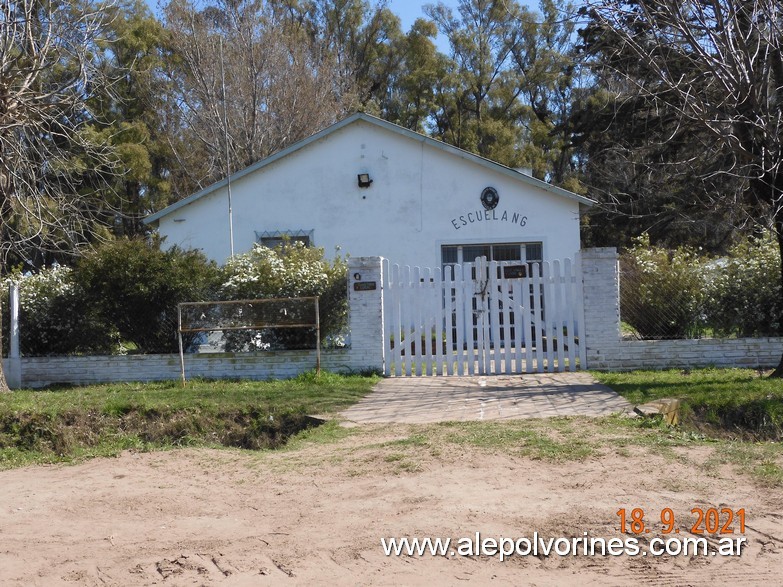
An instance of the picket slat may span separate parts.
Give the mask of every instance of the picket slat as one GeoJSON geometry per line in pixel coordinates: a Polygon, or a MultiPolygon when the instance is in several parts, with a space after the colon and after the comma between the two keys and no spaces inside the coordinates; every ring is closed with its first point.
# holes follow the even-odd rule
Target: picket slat
{"type": "MultiPolygon", "coordinates": [[[[384,334],[388,338],[393,337],[393,350],[394,374],[398,377],[402,375],[401,362],[401,356],[402,346],[400,321],[401,315],[400,294],[402,288],[399,265],[393,264],[391,270],[391,277],[392,285],[389,297],[392,315],[391,322],[391,331],[384,334]]],[[[386,299],[383,303],[386,304],[386,299]]]]}
{"type": "Polygon", "coordinates": [[[473,264],[469,263],[465,265],[465,273],[462,285],[464,300],[464,306],[466,334],[466,355],[467,374],[472,375],[475,373],[475,338],[473,334],[477,332],[474,307],[476,301],[472,273],[475,268],[473,264]]]}
{"type": "Polygon", "coordinates": [[[430,360],[432,355],[432,334],[430,326],[430,321],[432,314],[430,290],[430,268],[420,268],[419,283],[419,335],[417,338],[417,345],[421,347],[420,352],[417,356],[421,376],[427,375],[431,375],[432,361],[430,360]]]}
{"type": "Polygon", "coordinates": [[[482,269],[480,285],[481,285],[482,311],[481,317],[482,321],[482,349],[483,353],[482,368],[482,374],[490,374],[492,357],[491,349],[492,341],[491,327],[489,319],[490,309],[490,297],[489,293],[490,281],[489,273],[490,269],[486,257],[481,258],[482,269]]]}
{"type": "Polygon", "coordinates": [[[426,301],[424,287],[424,282],[421,267],[413,267],[413,280],[415,287],[416,296],[413,302],[414,308],[415,332],[413,341],[416,351],[413,355],[416,361],[413,366],[413,372],[418,375],[424,375],[425,373],[422,363],[424,356],[424,346],[427,342],[424,337],[424,306],[426,301]]]}
{"type": "Polygon", "coordinates": [[[565,343],[567,347],[568,367],[569,371],[576,371],[575,344],[576,344],[575,329],[575,315],[574,292],[574,279],[571,260],[567,258],[563,262],[564,286],[564,300],[566,316],[566,328],[565,343]]]}
{"type": "Polygon", "coordinates": [[[456,358],[454,344],[454,331],[455,325],[453,287],[453,266],[445,266],[443,274],[443,282],[445,307],[444,311],[445,317],[445,374],[450,375],[454,375],[454,370],[456,358]]]}
{"type": "Polygon", "coordinates": [[[486,318],[490,331],[490,337],[488,343],[490,362],[488,373],[498,374],[502,373],[500,345],[500,319],[497,271],[498,271],[498,262],[492,261],[489,265],[489,274],[487,277],[487,284],[488,306],[489,312],[486,318]]]}
{"type": "Polygon", "coordinates": [[[533,329],[535,333],[535,370],[543,373],[545,364],[544,357],[544,344],[543,337],[545,333],[542,323],[543,319],[542,303],[543,305],[542,292],[541,265],[538,263],[534,263],[532,280],[533,290],[533,294],[531,298],[531,305],[533,313],[533,329]]]}
{"type": "Polygon", "coordinates": [[[521,310],[521,322],[522,328],[521,337],[522,345],[524,345],[524,373],[530,373],[533,371],[533,352],[534,346],[533,341],[531,319],[532,318],[533,306],[531,302],[531,289],[532,285],[530,276],[526,275],[521,281],[521,294],[520,298],[521,310]]]}
{"type": "Polygon", "coordinates": [[[484,308],[484,298],[481,294],[483,285],[483,281],[480,276],[483,269],[481,259],[476,259],[474,266],[474,270],[475,276],[472,288],[473,290],[473,304],[475,304],[475,309],[473,313],[475,325],[474,336],[475,336],[476,374],[484,374],[484,324],[483,320],[484,308]]]}
{"type": "Polygon", "coordinates": [[[489,292],[488,288],[489,284],[488,269],[487,261],[486,257],[482,257],[480,261],[481,269],[480,278],[476,277],[480,287],[481,307],[481,312],[480,316],[481,320],[481,374],[486,375],[491,373],[490,367],[491,359],[491,337],[489,319],[489,292]]]}
{"type": "Polygon", "coordinates": [[[403,373],[408,376],[412,376],[411,369],[412,366],[411,355],[413,349],[412,344],[411,326],[412,322],[412,309],[411,302],[413,295],[411,279],[411,270],[410,266],[406,265],[401,268],[401,281],[403,285],[400,302],[401,312],[401,337],[403,337],[403,345],[402,349],[403,357],[402,361],[403,369],[403,373]]]}
{"type": "Polygon", "coordinates": [[[514,303],[513,307],[515,328],[515,373],[524,373],[527,369],[523,365],[527,362],[525,358],[527,354],[526,345],[526,341],[529,336],[529,328],[527,331],[527,322],[525,319],[528,309],[528,303],[526,300],[527,290],[525,286],[527,279],[518,279],[513,281],[512,288],[514,303]]]}
{"type": "Polygon", "coordinates": [[[553,325],[552,316],[554,313],[554,305],[552,301],[552,288],[551,284],[550,263],[545,260],[542,264],[542,290],[543,294],[542,309],[542,316],[543,328],[545,339],[546,371],[550,372],[554,372],[553,339],[553,325]]]}
{"type": "Polygon", "coordinates": [[[545,371],[552,372],[554,364],[552,337],[552,322],[551,318],[554,310],[551,298],[551,286],[550,263],[546,261],[541,263],[542,281],[542,328],[544,335],[545,371]]]}
{"type": "Polygon", "coordinates": [[[513,283],[501,278],[498,285],[500,293],[500,298],[502,306],[503,332],[503,343],[502,347],[504,366],[503,372],[508,375],[512,373],[512,355],[516,365],[516,348],[512,339],[511,332],[511,318],[512,314],[511,307],[513,303],[509,289],[513,283]]]}
{"type": "Polygon", "coordinates": [[[455,310],[456,332],[456,347],[457,375],[462,376],[465,374],[465,330],[466,326],[464,309],[467,303],[465,299],[464,290],[464,267],[461,265],[454,266],[455,274],[455,281],[454,285],[455,293],[455,310]]]}
{"type": "Polygon", "coordinates": [[[428,375],[436,375],[438,367],[438,356],[442,355],[442,351],[438,351],[439,346],[442,349],[442,344],[438,345],[438,336],[441,332],[443,326],[439,322],[439,317],[442,316],[442,297],[437,295],[439,280],[437,285],[435,282],[435,273],[438,268],[432,268],[430,275],[428,298],[430,301],[429,306],[431,310],[427,324],[427,336],[430,343],[430,358],[428,370],[428,375]]]}
{"type": "Polygon", "coordinates": [[[402,375],[410,375],[407,369],[410,354],[410,350],[407,348],[410,342],[410,336],[408,330],[408,318],[410,311],[408,303],[408,296],[410,295],[409,276],[409,267],[405,266],[400,266],[400,290],[398,294],[398,301],[400,308],[400,349],[401,357],[400,362],[402,375]]]}
{"type": "Polygon", "coordinates": [[[435,364],[432,371],[434,375],[442,376],[444,372],[443,366],[444,356],[443,347],[445,339],[444,307],[445,303],[441,272],[440,268],[433,268],[432,298],[434,310],[432,328],[433,330],[433,340],[435,364]]]}
{"type": "Polygon", "coordinates": [[[575,335],[579,337],[578,352],[579,350],[579,365],[580,369],[584,369],[588,368],[586,357],[586,351],[584,327],[585,321],[583,284],[582,279],[582,270],[581,253],[577,252],[575,256],[576,275],[575,284],[575,311],[578,324],[575,335]]]}
{"type": "Polygon", "coordinates": [[[565,310],[562,299],[563,295],[562,291],[563,285],[560,262],[558,260],[554,260],[551,265],[552,269],[553,288],[554,298],[554,331],[556,338],[553,344],[556,342],[556,348],[557,362],[556,369],[559,373],[565,371],[565,360],[564,349],[565,339],[563,335],[563,328],[565,321],[565,310]]]}
{"type": "Polygon", "coordinates": [[[392,307],[396,315],[396,319],[392,322],[394,341],[394,360],[395,364],[394,368],[395,376],[400,377],[404,374],[403,361],[403,357],[405,353],[402,325],[402,317],[404,309],[402,303],[402,297],[405,291],[402,281],[402,268],[398,265],[392,266],[392,276],[394,279],[395,286],[392,292],[392,307]]]}

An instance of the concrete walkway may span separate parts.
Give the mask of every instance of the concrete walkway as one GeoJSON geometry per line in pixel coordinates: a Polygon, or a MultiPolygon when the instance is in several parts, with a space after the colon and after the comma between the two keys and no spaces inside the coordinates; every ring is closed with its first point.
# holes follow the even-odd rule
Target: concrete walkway
{"type": "Polygon", "coordinates": [[[630,411],[633,406],[609,388],[598,383],[586,372],[550,374],[539,373],[510,376],[387,378],[378,383],[371,394],[341,414],[348,423],[428,423],[445,421],[500,420],[562,416],[600,416],[630,411]]]}

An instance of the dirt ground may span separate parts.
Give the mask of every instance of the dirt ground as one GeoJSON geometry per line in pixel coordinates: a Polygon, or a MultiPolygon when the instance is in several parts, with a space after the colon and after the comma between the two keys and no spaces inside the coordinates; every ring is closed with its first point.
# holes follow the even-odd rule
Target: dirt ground
{"type": "Polygon", "coordinates": [[[546,462],[462,445],[433,450],[407,444],[414,427],[400,425],[371,427],[332,443],[306,444],[298,449],[272,453],[198,449],[150,453],[126,452],[117,458],[97,459],[71,466],[40,466],[0,472],[0,585],[256,585],[301,584],[324,585],[430,585],[471,583],[506,585],[656,585],[779,584],[783,573],[783,490],[760,487],[727,465],[706,475],[704,465],[712,449],[698,445],[673,458],[636,448],[619,454],[610,448],[581,462],[546,462]],[[666,506],[675,511],[684,536],[688,533],[691,507],[745,508],[747,547],[741,557],[544,556],[512,557],[501,563],[494,557],[383,556],[381,537],[403,536],[464,537],[480,531],[483,537],[568,536],[618,537],[618,508],[643,507],[653,518],[666,506]]]}

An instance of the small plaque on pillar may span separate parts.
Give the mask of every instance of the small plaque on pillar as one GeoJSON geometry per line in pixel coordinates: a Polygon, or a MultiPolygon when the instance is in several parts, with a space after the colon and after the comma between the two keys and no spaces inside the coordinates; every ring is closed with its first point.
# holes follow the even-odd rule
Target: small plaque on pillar
{"type": "Polygon", "coordinates": [[[354,283],[354,291],[371,291],[377,289],[377,282],[373,281],[360,281],[354,283]]]}

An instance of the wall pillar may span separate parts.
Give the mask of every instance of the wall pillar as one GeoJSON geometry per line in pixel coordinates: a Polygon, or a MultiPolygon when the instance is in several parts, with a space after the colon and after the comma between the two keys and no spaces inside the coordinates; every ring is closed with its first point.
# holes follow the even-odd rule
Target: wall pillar
{"type": "Polygon", "coordinates": [[[19,286],[15,283],[11,283],[9,288],[10,298],[10,339],[8,360],[6,364],[6,368],[5,375],[8,386],[12,389],[19,389],[22,385],[22,374],[20,344],[19,315],[19,286]]]}
{"type": "Polygon", "coordinates": [[[620,341],[619,261],[616,248],[592,248],[581,251],[582,274],[583,278],[584,328],[587,368],[600,369],[609,367],[607,361],[619,351],[620,341]]]}
{"type": "Polygon", "coordinates": [[[351,368],[355,370],[372,369],[383,373],[384,365],[384,349],[383,338],[384,332],[383,315],[383,275],[381,257],[358,257],[348,259],[348,289],[351,368]]]}

